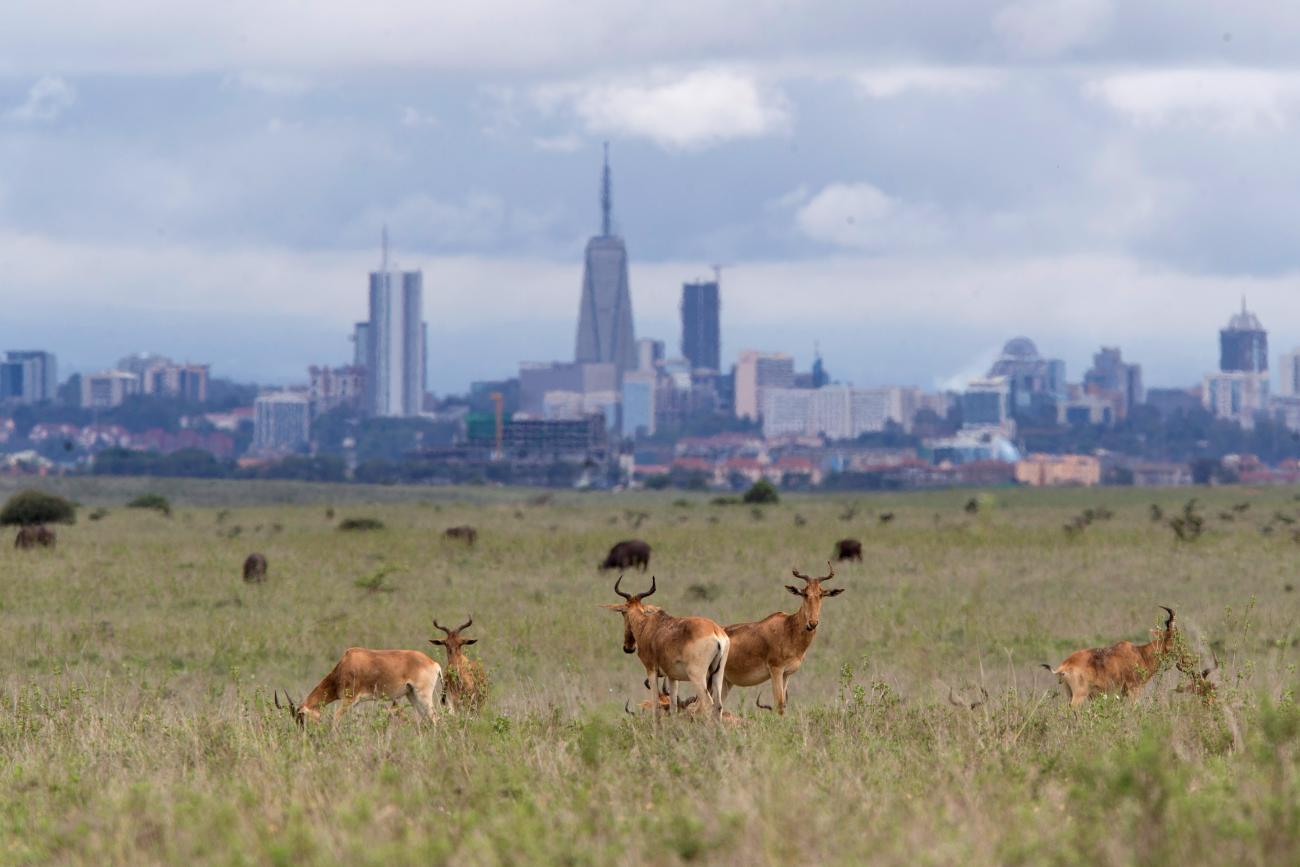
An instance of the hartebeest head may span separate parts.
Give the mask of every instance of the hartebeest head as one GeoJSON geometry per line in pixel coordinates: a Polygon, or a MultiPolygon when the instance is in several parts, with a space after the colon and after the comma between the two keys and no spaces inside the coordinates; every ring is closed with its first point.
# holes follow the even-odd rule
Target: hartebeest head
{"type": "Polygon", "coordinates": [[[835,596],[843,592],[845,588],[824,589],[821,584],[834,578],[835,573],[832,565],[828,562],[829,575],[817,578],[813,578],[800,572],[796,569],[792,569],[792,574],[805,582],[804,586],[786,585],[786,589],[793,594],[803,598],[806,615],[806,624],[805,628],[809,631],[814,631],[819,625],[822,598],[835,596]]]}
{"type": "Polygon", "coordinates": [[[618,604],[602,604],[600,607],[619,612],[623,615],[625,630],[623,649],[625,653],[630,654],[635,653],[637,648],[635,635],[632,626],[632,620],[637,616],[645,613],[650,606],[643,605],[642,600],[656,592],[656,579],[652,575],[652,585],[649,590],[636,594],[629,594],[620,590],[622,577],[621,574],[614,588],[615,593],[623,598],[625,602],[618,604]]]}
{"type": "MultiPolygon", "coordinates": [[[[287,709],[291,716],[300,727],[305,727],[305,721],[309,716],[315,723],[320,720],[320,711],[315,708],[309,708],[295,704],[291,698],[289,692],[285,690],[285,699],[287,703],[287,709]]],[[[274,702],[277,709],[284,707],[279,702],[279,691],[274,692],[274,702]]]]}
{"type": "Polygon", "coordinates": [[[478,639],[474,638],[462,638],[460,634],[472,625],[472,613],[465,623],[453,630],[443,627],[434,617],[433,622],[435,627],[445,633],[445,639],[429,639],[431,644],[446,647],[449,662],[462,654],[462,647],[475,644],[478,639]]]}

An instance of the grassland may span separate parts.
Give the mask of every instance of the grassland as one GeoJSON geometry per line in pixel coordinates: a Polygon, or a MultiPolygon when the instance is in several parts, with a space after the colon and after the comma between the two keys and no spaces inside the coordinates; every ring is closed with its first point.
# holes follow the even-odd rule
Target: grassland
{"type": "Polygon", "coordinates": [[[54,552],[0,552],[0,863],[90,864],[530,864],[859,864],[1300,864],[1300,710],[1296,707],[1300,545],[1279,518],[1300,515],[1292,490],[1201,491],[1209,530],[1188,544],[1147,516],[1150,502],[1176,509],[1186,492],[991,492],[973,516],[961,508],[970,493],[791,499],[759,511],[673,494],[563,495],[542,503],[530,492],[171,483],[172,517],[121,506],[154,482],[53,482],[84,505],[54,552]],[[652,542],[660,605],[730,623],[794,608],[788,569],[817,570],[841,535],[862,538],[866,562],[838,570],[849,592],[824,604],[822,625],[783,718],[753,710],[753,691],[733,691],[729,707],[749,718],[740,728],[627,718],[623,700],[640,697],[640,669],[621,652],[620,620],[596,605],[617,599],[594,565],[613,541],[635,535],[652,542]],[[493,693],[482,716],[444,719],[432,730],[364,704],[337,725],[298,730],[270,701],[274,687],[302,696],[348,646],[428,648],[432,617],[459,622],[471,611],[493,693]],[[1101,701],[1071,713],[1042,662],[1122,638],[1144,640],[1164,604],[1175,606],[1194,648],[1214,647],[1223,669],[1217,705],[1174,693],[1178,672],[1162,673],[1139,702],[1101,701]],[[254,549],[268,555],[271,578],[261,587],[242,584],[239,564],[254,549]],[[1061,526],[1084,508],[1106,506],[1116,514],[1069,539],[1061,526]],[[476,549],[442,541],[442,528],[466,522],[481,531],[476,549]],[[973,712],[947,703],[948,688],[974,696],[982,684],[992,698],[973,712]],[[335,528],[346,517],[378,517],[386,529],[348,534],[335,528]],[[1239,500],[1252,506],[1233,522],[1215,516],[1239,500]]]}

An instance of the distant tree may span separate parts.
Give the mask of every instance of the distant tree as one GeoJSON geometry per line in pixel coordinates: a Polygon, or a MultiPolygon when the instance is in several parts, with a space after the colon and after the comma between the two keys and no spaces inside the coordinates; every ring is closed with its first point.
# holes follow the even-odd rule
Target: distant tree
{"type": "Polygon", "coordinates": [[[759,479],[744,494],[743,501],[748,504],[774,504],[779,502],[779,494],[775,486],[766,479],[759,479]]]}
{"type": "Polygon", "coordinates": [[[71,501],[56,495],[33,489],[24,489],[13,494],[0,509],[0,525],[4,526],[55,523],[75,524],[75,514],[76,506],[71,501]]]}

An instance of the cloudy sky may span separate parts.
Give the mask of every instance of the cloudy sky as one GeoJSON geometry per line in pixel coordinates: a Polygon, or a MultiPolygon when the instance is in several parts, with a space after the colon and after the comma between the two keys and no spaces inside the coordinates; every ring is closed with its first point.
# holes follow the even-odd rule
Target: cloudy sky
{"type": "Polygon", "coordinates": [[[583,244],[596,227],[600,141],[612,142],[616,224],[629,243],[637,333],[679,344],[676,308],[682,282],[723,266],[724,356],[746,348],[787,349],[806,367],[818,342],[832,374],[846,382],[942,385],[979,372],[1007,337],[1026,333],[1079,377],[1099,344],[1118,344],[1155,385],[1191,384],[1217,363],[1216,333],[1245,295],[1271,333],[1273,354],[1300,343],[1300,5],[1264,0],[1211,3],[1198,0],[803,0],[477,0],[473,3],[318,0],[48,0],[0,7],[0,347],[54,348],[64,372],[102,368],[129,351],[150,350],[214,364],[214,373],[265,382],[301,380],[306,364],[346,361],[350,324],[365,315],[365,272],[377,264],[380,227],[387,221],[399,265],[424,269],[432,388],[443,393],[514,371],[515,362],[572,356],[583,244]]]}

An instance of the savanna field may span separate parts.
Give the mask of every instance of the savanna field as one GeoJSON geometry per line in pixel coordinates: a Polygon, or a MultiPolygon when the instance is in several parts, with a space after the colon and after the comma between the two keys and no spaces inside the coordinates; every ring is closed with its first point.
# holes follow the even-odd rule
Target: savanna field
{"type": "Polygon", "coordinates": [[[7,530],[0,572],[0,864],[781,864],[1300,864],[1300,710],[1295,703],[1300,636],[1300,502],[1294,489],[988,491],[967,511],[970,492],[833,497],[786,495],[778,506],[714,505],[709,494],[555,494],[519,490],[332,487],[266,483],[52,480],[40,486],[80,502],[76,525],[59,527],[55,551],[15,551],[7,530]],[[842,595],[825,601],[816,638],[791,687],[786,717],[754,708],[771,690],[732,690],[727,709],[745,718],[739,725],[625,715],[623,702],[643,699],[641,666],[622,652],[622,621],[606,609],[617,573],[595,570],[612,542],[640,536],[654,547],[650,573],[629,572],[623,589],[644,590],[657,575],[656,602],[674,614],[700,614],[727,624],[795,610],[790,567],[820,576],[837,538],[860,537],[865,561],[836,565],[842,595]],[[271,701],[277,687],[301,699],[350,646],[422,649],[444,662],[431,619],[460,624],[470,614],[491,688],[485,709],[423,726],[374,702],[302,730],[271,701]],[[1174,690],[1185,678],[1172,668],[1156,676],[1137,702],[1099,699],[1071,712],[1056,678],[1041,668],[1083,648],[1146,638],[1172,605],[1189,648],[1220,663],[1214,704],[1174,690]],[[1187,542],[1149,514],[1152,502],[1174,516],[1193,492],[1201,501],[1205,533],[1187,542]],[[270,560],[266,584],[244,584],[239,568],[252,550],[270,560]],[[123,506],[146,489],[170,497],[172,515],[123,506]],[[443,529],[463,523],[479,529],[476,547],[442,539],[443,529]],[[1088,508],[1113,512],[1070,534],[1062,527],[1088,508]],[[347,518],[377,518],[381,530],[339,530],[347,518]]]}

